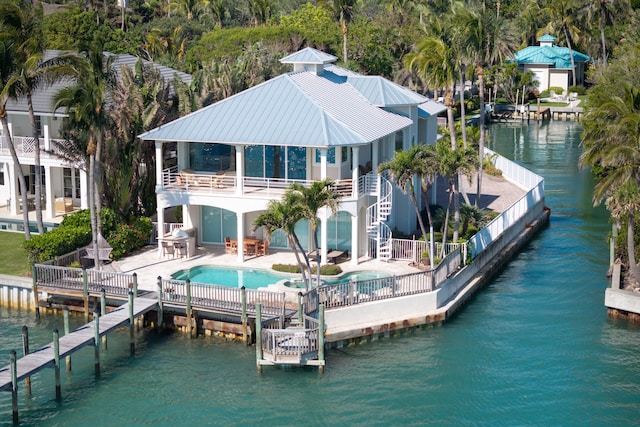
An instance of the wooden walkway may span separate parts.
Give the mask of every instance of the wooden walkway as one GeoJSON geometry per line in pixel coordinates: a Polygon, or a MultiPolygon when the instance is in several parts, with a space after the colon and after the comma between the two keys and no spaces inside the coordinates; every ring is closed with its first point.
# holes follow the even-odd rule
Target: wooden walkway
{"type": "MultiPolygon", "coordinates": [[[[17,379],[20,381],[48,367],[54,367],[54,345],[53,342],[17,360],[17,379]]],[[[62,358],[73,353],[83,347],[89,345],[94,345],[94,323],[91,322],[59,338],[59,356],[62,358]]],[[[99,319],[99,336],[105,335],[120,327],[129,325],[129,304],[125,303],[99,319]]],[[[157,308],[157,299],[139,297],[134,300],[133,318],[136,318],[153,309],[157,308]]],[[[10,364],[0,370],[0,391],[12,391],[10,364]]]]}

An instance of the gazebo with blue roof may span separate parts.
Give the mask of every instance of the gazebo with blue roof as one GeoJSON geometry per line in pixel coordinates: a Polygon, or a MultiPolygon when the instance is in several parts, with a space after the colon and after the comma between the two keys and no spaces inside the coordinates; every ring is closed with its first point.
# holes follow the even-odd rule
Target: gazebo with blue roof
{"type": "Polygon", "coordinates": [[[514,57],[520,71],[530,71],[535,74],[535,78],[538,82],[538,89],[541,91],[554,87],[560,87],[566,90],[571,86],[583,84],[585,70],[590,57],[578,51],[555,45],[556,37],[546,34],[538,39],[540,46],[529,46],[517,52],[514,57]],[[571,57],[572,55],[575,68],[575,83],[573,80],[573,69],[571,57]]]}

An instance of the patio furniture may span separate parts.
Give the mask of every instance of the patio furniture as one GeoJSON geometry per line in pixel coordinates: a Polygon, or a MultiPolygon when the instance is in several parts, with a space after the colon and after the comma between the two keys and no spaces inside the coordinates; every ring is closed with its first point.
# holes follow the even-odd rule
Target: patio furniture
{"type": "Polygon", "coordinates": [[[166,241],[162,241],[161,243],[163,255],[164,256],[170,255],[173,256],[174,252],[174,245],[170,242],[166,241]]]}
{"type": "Polygon", "coordinates": [[[256,255],[261,256],[266,256],[268,251],[269,242],[265,240],[266,241],[262,241],[257,245],[256,250],[256,255]]]}
{"type": "Polygon", "coordinates": [[[237,253],[237,240],[233,243],[229,236],[228,236],[226,237],[225,238],[225,253],[229,254],[233,254],[237,253]]]}
{"type": "Polygon", "coordinates": [[[73,201],[71,198],[67,198],[59,197],[60,198],[56,198],[54,203],[55,205],[55,215],[68,213],[73,211],[73,201]]]}
{"type": "Polygon", "coordinates": [[[180,258],[187,257],[187,242],[185,241],[177,241],[179,242],[174,242],[174,254],[175,256],[179,256],[180,258]]]}

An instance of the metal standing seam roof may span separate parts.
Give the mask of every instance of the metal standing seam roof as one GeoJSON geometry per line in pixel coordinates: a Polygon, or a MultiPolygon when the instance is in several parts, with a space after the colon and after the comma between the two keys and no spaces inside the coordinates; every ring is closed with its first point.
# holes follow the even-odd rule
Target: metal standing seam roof
{"type": "Polygon", "coordinates": [[[334,62],[339,59],[335,56],[318,50],[310,47],[308,47],[289,55],[284,58],[280,59],[280,62],[284,64],[294,64],[298,63],[309,64],[326,64],[334,62]]]}
{"type": "Polygon", "coordinates": [[[412,123],[410,119],[372,106],[356,91],[348,85],[334,83],[313,73],[299,72],[282,75],[143,134],[139,138],[161,141],[207,142],[296,146],[312,146],[316,147],[365,144],[403,128],[412,123]]]}
{"type": "Polygon", "coordinates": [[[567,68],[571,68],[571,52],[575,63],[586,62],[591,58],[580,52],[574,50],[570,51],[567,47],[553,46],[529,46],[517,52],[514,57],[518,64],[548,64],[560,69],[567,68]]]}
{"type": "MultiPolygon", "coordinates": [[[[49,115],[53,115],[62,116],[66,115],[66,109],[60,107],[54,114],[52,103],[55,94],[63,88],[72,84],[72,80],[65,80],[49,86],[40,88],[32,94],[32,101],[35,114],[44,116],[49,115]]],[[[184,81],[188,83],[193,79],[189,74],[148,61],[143,60],[144,65],[150,65],[159,71],[163,79],[168,82],[172,80],[174,74],[176,74],[184,81]]],[[[113,68],[119,76],[123,65],[133,68],[139,58],[126,54],[113,54],[108,52],[104,52],[104,56],[114,56],[113,68]]],[[[19,112],[25,113],[28,112],[28,107],[26,97],[21,97],[17,100],[11,99],[7,102],[7,111],[14,113],[19,112]]],[[[52,50],[46,50],[43,59],[45,61],[64,54],[74,53],[72,51],[52,50]]]]}
{"type": "Polygon", "coordinates": [[[379,76],[353,76],[347,78],[347,82],[351,85],[367,99],[371,104],[382,107],[405,106],[411,106],[426,102],[428,98],[418,94],[379,76]]]}
{"type": "Polygon", "coordinates": [[[447,110],[447,107],[441,103],[429,100],[418,106],[418,116],[421,118],[428,118],[447,110]]]}

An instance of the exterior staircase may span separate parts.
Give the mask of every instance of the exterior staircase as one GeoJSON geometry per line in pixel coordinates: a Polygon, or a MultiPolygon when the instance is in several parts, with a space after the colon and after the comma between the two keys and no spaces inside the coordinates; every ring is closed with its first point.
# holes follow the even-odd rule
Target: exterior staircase
{"type": "Polygon", "coordinates": [[[387,261],[391,258],[392,250],[391,244],[392,240],[392,236],[391,229],[387,226],[385,222],[390,214],[392,206],[392,194],[393,188],[391,182],[385,177],[381,175],[373,175],[371,180],[376,182],[370,182],[369,191],[377,197],[377,202],[371,205],[367,208],[366,219],[366,227],[369,241],[368,252],[369,256],[380,260],[387,261]]]}

